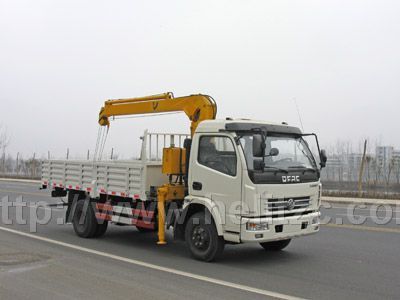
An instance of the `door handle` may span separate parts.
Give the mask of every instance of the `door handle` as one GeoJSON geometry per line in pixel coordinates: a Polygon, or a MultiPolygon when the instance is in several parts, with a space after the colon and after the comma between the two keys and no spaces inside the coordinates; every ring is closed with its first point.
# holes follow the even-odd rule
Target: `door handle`
{"type": "Polygon", "coordinates": [[[202,190],[202,183],[194,181],[192,185],[193,189],[196,190],[202,190]]]}

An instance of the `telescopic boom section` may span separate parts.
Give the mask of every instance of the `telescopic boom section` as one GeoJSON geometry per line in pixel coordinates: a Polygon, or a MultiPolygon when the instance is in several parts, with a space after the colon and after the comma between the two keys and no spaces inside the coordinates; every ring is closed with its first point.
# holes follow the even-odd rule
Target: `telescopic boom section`
{"type": "Polygon", "coordinates": [[[199,123],[204,120],[215,119],[217,110],[216,104],[212,97],[200,94],[175,98],[171,92],[162,94],[149,96],[145,97],[109,100],[105,102],[104,107],[101,108],[99,115],[99,124],[102,126],[110,126],[109,117],[146,114],[152,114],[168,112],[185,112],[191,122],[191,135],[192,137],[199,123]]]}

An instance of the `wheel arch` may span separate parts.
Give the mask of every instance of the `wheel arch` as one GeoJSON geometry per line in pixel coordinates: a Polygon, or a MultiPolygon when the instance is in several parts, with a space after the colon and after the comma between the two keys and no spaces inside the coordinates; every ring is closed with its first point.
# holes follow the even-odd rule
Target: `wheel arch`
{"type": "Polygon", "coordinates": [[[207,198],[189,198],[190,203],[184,207],[183,211],[181,212],[180,217],[175,220],[174,229],[174,238],[178,240],[184,240],[184,233],[187,222],[192,215],[198,212],[204,212],[212,217],[217,230],[218,236],[223,236],[222,220],[219,209],[217,205],[213,204],[211,200],[207,198]]]}

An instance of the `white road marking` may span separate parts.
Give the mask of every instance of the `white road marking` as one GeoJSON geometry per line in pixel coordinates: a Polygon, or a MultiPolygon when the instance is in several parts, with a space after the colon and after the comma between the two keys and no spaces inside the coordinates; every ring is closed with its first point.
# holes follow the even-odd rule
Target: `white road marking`
{"type": "Polygon", "coordinates": [[[41,181],[40,180],[36,180],[22,179],[6,178],[0,178],[0,181],[8,182],[12,182],[27,183],[33,183],[37,184],[38,182],[40,185],[41,181]]]}
{"type": "MultiPolygon", "coordinates": [[[[380,216],[374,217],[366,215],[362,215],[354,214],[350,215],[346,214],[336,214],[337,216],[354,217],[359,217],[371,219],[382,219],[385,217],[378,217],[380,216]]],[[[400,220],[400,218],[396,217],[391,216],[390,220],[400,220]]]]}
{"type": "Polygon", "coordinates": [[[364,231],[380,232],[389,233],[395,233],[400,234],[400,230],[395,228],[389,228],[369,226],[362,225],[342,224],[341,225],[337,224],[333,224],[329,223],[330,224],[321,224],[321,226],[330,227],[340,229],[352,229],[364,231]]]}
{"type": "Polygon", "coordinates": [[[41,197],[51,198],[51,196],[47,194],[40,193],[26,192],[22,191],[10,190],[0,189],[1,194],[2,193],[6,193],[22,195],[38,196],[41,197]]]}
{"type": "MultiPolygon", "coordinates": [[[[35,205],[25,205],[28,203],[24,202],[26,203],[17,202],[13,202],[11,207],[15,207],[20,206],[24,208],[24,207],[37,209],[41,209],[53,211],[64,211],[65,209],[65,207],[62,207],[60,204],[60,207],[55,206],[49,207],[51,206],[35,205]]],[[[0,202],[0,207],[2,207],[1,203],[0,202]]]]}
{"type": "MultiPolygon", "coordinates": [[[[353,204],[349,204],[346,206],[336,206],[326,207],[322,207],[324,210],[329,211],[331,209],[339,209],[346,210],[353,204]]],[[[354,210],[364,210],[368,211],[371,210],[371,205],[367,206],[369,207],[364,207],[362,208],[358,206],[354,207],[354,210]]],[[[400,213],[400,210],[392,210],[395,214],[395,212],[400,213]]],[[[382,205],[381,208],[379,209],[382,209],[382,205]]]]}
{"type": "Polygon", "coordinates": [[[33,270],[40,268],[42,268],[48,266],[47,264],[35,264],[31,266],[18,267],[11,269],[6,272],[10,273],[21,273],[33,270]]]}
{"type": "Polygon", "coordinates": [[[27,208],[42,209],[52,211],[64,211],[65,209],[61,207],[53,207],[43,206],[31,205],[26,207],[29,207],[27,208]]]}
{"type": "Polygon", "coordinates": [[[217,285],[231,288],[243,291],[280,299],[304,299],[301,298],[279,293],[262,289],[255,288],[248,286],[234,283],[188,272],[182,271],[145,262],[111,254],[63,242],[51,239],[28,233],[0,226],[0,230],[7,232],[34,239],[83,252],[112,259],[147,268],[168,273],[193,279],[217,285]]]}

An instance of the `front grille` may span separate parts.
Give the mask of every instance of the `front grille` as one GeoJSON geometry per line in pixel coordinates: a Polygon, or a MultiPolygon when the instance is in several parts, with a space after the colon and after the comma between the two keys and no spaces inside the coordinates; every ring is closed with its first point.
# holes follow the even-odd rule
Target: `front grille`
{"type": "Polygon", "coordinates": [[[265,203],[265,210],[271,212],[284,211],[288,211],[300,209],[305,209],[309,207],[310,205],[310,197],[296,197],[292,198],[285,198],[277,199],[279,198],[273,199],[267,199],[265,203]]]}

